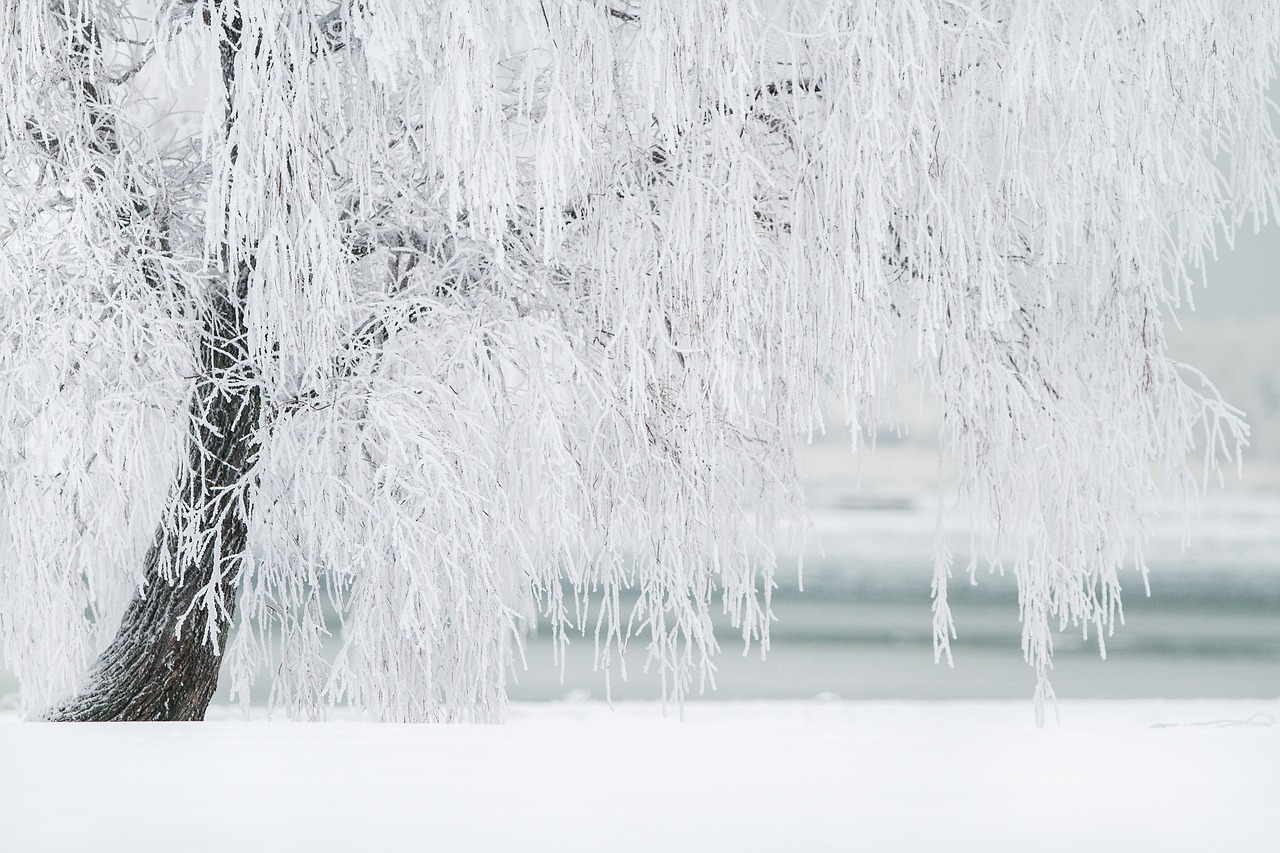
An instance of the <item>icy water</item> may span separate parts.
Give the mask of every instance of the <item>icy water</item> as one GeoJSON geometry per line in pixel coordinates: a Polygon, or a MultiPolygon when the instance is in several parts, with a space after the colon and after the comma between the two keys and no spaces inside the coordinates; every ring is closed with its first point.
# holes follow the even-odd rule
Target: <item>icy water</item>
{"type": "MultiPolygon", "coordinates": [[[[933,661],[928,571],[913,563],[864,567],[854,573],[847,565],[831,569],[834,577],[808,580],[803,594],[784,587],[775,594],[771,649],[763,661],[755,648],[745,656],[727,621],[716,631],[723,648],[716,660],[716,689],[702,695],[708,699],[840,697],[846,699],[966,699],[1027,697],[1034,681],[1021,655],[1016,590],[1011,578],[981,578],[979,587],[953,586],[950,599],[959,635],[952,643],[954,667],[933,661]]],[[[1280,696],[1280,568],[1251,572],[1165,570],[1153,567],[1152,598],[1145,598],[1139,582],[1125,597],[1125,621],[1106,642],[1107,660],[1101,660],[1095,639],[1071,630],[1056,637],[1053,685],[1062,698],[1268,698],[1280,696]]],[[[527,651],[529,668],[510,689],[515,699],[604,698],[601,673],[592,671],[590,635],[570,647],[562,684],[548,638],[534,638],[527,651]]],[[[642,673],[643,648],[629,653],[628,681],[611,680],[612,696],[621,699],[652,699],[661,691],[657,678],[642,673]]]]}
{"type": "MultiPolygon", "coordinates": [[[[726,619],[716,628],[723,650],[716,660],[715,689],[701,694],[708,699],[840,697],[846,699],[973,699],[1030,697],[1034,679],[1022,658],[1016,586],[1012,577],[977,572],[977,586],[969,586],[966,564],[967,533],[961,528],[950,545],[958,558],[949,596],[959,637],[952,642],[954,666],[933,662],[930,589],[936,506],[921,498],[898,495],[815,511],[813,540],[804,567],[804,592],[797,591],[795,561],[783,565],[773,603],[776,618],[766,659],[755,648],[746,655],[726,619]]],[[[1101,658],[1095,637],[1084,639],[1077,628],[1056,636],[1052,682],[1060,698],[1272,698],[1280,696],[1280,501],[1263,495],[1214,500],[1192,521],[1193,541],[1183,550],[1181,513],[1170,511],[1156,520],[1149,555],[1151,596],[1147,598],[1136,570],[1122,576],[1125,621],[1106,641],[1107,660],[1101,658]]],[[[592,669],[592,637],[577,638],[566,659],[562,684],[549,638],[534,638],[527,649],[529,669],[510,690],[515,699],[604,698],[603,677],[592,669]]],[[[613,698],[650,699],[660,694],[658,678],[643,673],[644,649],[628,653],[628,681],[610,680],[613,698]]]]}

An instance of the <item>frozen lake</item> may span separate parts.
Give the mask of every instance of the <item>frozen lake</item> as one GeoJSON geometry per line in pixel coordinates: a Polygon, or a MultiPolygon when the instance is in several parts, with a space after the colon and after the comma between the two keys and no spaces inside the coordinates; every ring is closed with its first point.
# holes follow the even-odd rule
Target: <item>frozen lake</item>
{"type": "MultiPolygon", "coordinates": [[[[968,536],[959,524],[950,544],[957,557],[950,597],[959,637],[952,642],[955,668],[933,664],[930,595],[936,504],[920,494],[820,494],[827,507],[813,511],[814,529],[804,567],[804,592],[797,591],[795,561],[784,563],[775,595],[771,650],[764,661],[756,649],[744,657],[727,620],[716,630],[723,649],[717,660],[717,690],[704,694],[708,699],[803,699],[826,693],[846,699],[954,699],[1030,697],[1034,678],[1021,657],[1016,586],[1012,577],[978,573],[976,586],[969,586],[966,571],[968,536]]],[[[1107,699],[1152,698],[1274,698],[1280,695],[1280,501],[1268,495],[1212,495],[1191,525],[1192,541],[1184,551],[1181,513],[1171,508],[1156,519],[1149,553],[1151,597],[1146,597],[1137,571],[1123,575],[1125,621],[1106,642],[1107,660],[1100,659],[1096,641],[1072,630],[1056,637],[1053,683],[1060,697],[1107,699]]],[[[568,696],[604,698],[602,676],[593,670],[590,636],[571,646],[562,685],[548,638],[534,638],[528,648],[529,669],[511,689],[515,699],[546,700],[568,696]]],[[[614,698],[651,699],[659,694],[657,678],[644,675],[642,649],[631,653],[627,682],[611,681],[614,698]]]]}

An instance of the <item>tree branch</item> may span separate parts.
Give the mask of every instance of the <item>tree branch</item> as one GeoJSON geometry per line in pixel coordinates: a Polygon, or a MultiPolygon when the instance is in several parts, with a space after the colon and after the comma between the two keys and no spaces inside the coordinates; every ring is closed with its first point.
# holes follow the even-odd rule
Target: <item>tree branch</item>
{"type": "MultiPolygon", "coordinates": [[[[69,66],[77,74],[69,81],[81,107],[87,128],[86,148],[92,159],[85,180],[89,189],[94,190],[111,177],[104,163],[121,161],[124,155],[117,122],[111,105],[98,80],[102,79],[109,84],[126,81],[135,75],[154,54],[154,50],[116,78],[95,73],[95,67],[101,60],[101,39],[97,25],[80,10],[67,3],[53,3],[52,10],[68,34],[68,46],[72,60],[69,66]]],[[[122,182],[127,200],[116,212],[116,221],[122,230],[148,225],[149,236],[146,243],[151,255],[142,259],[141,268],[144,281],[153,290],[162,291],[169,282],[158,260],[171,258],[171,242],[167,220],[149,200],[135,178],[126,170],[122,182]]],[[[56,134],[42,127],[35,117],[28,117],[26,128],[34,144],[55,162],[65,164],[69,155],[67,143],[56,134]]]]}
{"type": "Polygon", "coordinates": [[[606,13],[610,16],[628,23],[639,23],[640,16],[606,5],[604,8],[606,13]]]}

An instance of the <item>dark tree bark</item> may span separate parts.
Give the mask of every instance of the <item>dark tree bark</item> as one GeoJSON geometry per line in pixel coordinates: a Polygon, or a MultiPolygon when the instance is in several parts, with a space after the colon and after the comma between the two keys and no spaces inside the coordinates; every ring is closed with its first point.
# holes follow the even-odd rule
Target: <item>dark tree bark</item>
{"type": "MultiPolygon", "coordinates": [[[[250,510],[249,476],[258,452],[261,406],[260,391],[248,368],[251,363],[244,314],[251,264],[232,261],[230,247],[222,246],[225,285],[211,295],[203,309],[196,384],[190,401],[186,461],[179,474],[170,506],[145,557],[143,585],[127,609],[113,641],[92,665],[84,691],[43,715],[52,721],[202,720],[217,685],[222,649],[233,620],[239,569],[247,547],[247,521],[250,510]]],[[[221,28],[220,62],[228,96],[226,127],[231,127],[230,99],[235,82],[235,57],[240,49],[241,21],[231,2],[221,21],[212,22],[210,12],[222,12],[223,1],[205,8],[206,22],[221,28]]],[[[69,22],[73,47],[87,56],[98,47],[96,29],[87,21],[69,22]]],[[[97,128],[102,100],[92,85],[82,93],[97,128]]],[[[119,149],[104,144],[100,153],[117,154],[119,149]]]]}
{"type": "Polygon", "coordinates": [[[225,641],[234,612],[238,564],[245,551],[250,496],[245,485],[256,457],[261,410],[258,387],[242,373],[248,355],[241,307],[246,274],[243,270],[233,291],[216,297],[206,315],[200,347],[200,375],[192,395],[186,466],[179,477],[172,504],[145,559],[144,585],[127,610],[115,638],[92,667],[84,692],[44,715],[57,721],[201,720],[216,688],[221,658],[219,648],[225,641]],[[215,596],[212,612],[204,603],[208,594],[215,596]]]}

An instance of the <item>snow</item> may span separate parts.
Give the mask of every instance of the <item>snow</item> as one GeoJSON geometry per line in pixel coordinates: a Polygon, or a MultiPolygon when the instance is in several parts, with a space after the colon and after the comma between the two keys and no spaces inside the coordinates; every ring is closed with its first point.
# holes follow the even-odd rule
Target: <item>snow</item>
{"type": "Polygon", "coordinates": [[[1194,850],[1273,851],[1280,848],[1280,700],[1061,702],[1061,723],[1034,729],[1030,702],[823,702],[687,703],[683,722],[654,703],[514,704],[508,726],[442,726],[358,723],[298,724],[235,721],[229,709],[203,724],[51,725],[0,721],[0,847],[10,850],[644,850],[1194,850]]]}

